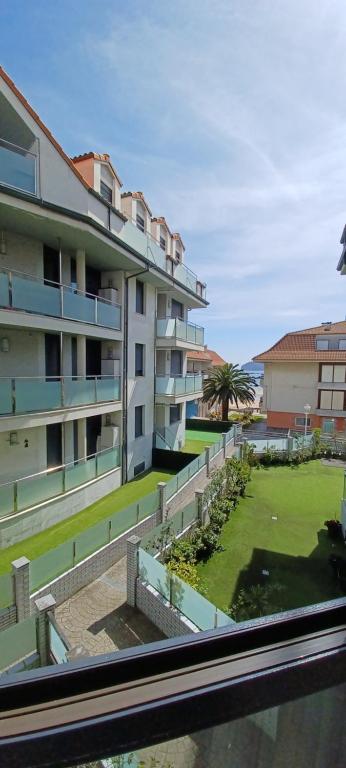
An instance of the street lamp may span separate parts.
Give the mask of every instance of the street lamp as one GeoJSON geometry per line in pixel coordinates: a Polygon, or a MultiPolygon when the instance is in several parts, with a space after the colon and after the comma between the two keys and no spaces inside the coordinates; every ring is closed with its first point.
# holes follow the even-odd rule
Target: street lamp
{"type": "Polygon", "coordinates": [[[307,404],[304,405],[305,420],[304,433],[305,438],[307,434],[307,425],[308,415],[310,414],[311,410],[311,405],[307,403],[307,404]]]}

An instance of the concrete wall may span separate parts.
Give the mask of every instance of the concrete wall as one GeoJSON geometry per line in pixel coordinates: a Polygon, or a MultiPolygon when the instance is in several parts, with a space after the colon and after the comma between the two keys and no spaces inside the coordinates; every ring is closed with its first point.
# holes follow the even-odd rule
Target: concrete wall
{"type": "Polygon", "coordinates": [[[0,373],[1,377],[9,377],[13,378],[19,376],[33,376],[34,377],[45,376],[45,337],[43,333],[33,331],[8,329],[4,326],[0,326],[0,337],[6,337],[9,342],[9,351],[5,353],[0,350],[0,373]]]}
{"type": "Polygon", "coordinates": [[[40,427],[32,428],[16,431],[18,444],[14,445],[10,445],[10,432],[0,432],[0,474],[1,482],[5,482],[39,472],[45,469],[47,465],[46,436],[46,427],[40,427]],[[24,447],[28,441],[28,447],[24,447]]]}
{"type": "Polygon", "coordinates": [[[274,426],[293,427],[295,420],[283,415],[281,424],[270,413],[280,413],[304,416],[304,405],[308,402],[311,406],[311,413],[312,417],[317,407],[318,399],[318,392],[317,388],[319,369],[318,362],[301,362],[265,363],[263,390],[263,409],[268,411],[268,426],[274,426]]]}
{"type": "Polygon", "coordinates": [[[15,233],[11,231],[6,231],[5,239],[6,245],[6,254],[0,254],[0,267],[11,269],[29,274],[40,278],[43,277],[43,243],[32,238],[15,233]]]}

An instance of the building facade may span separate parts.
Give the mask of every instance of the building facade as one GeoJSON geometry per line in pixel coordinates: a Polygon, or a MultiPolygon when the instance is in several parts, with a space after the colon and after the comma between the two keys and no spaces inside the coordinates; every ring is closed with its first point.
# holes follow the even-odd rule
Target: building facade
{"type": "Polygon", "coordinates": [[[187,354],[190,349],[203,349],[204,331],[189,321],[189,310],[207,306],[205,286],[184,263],[184,246],[179,233],[172,233],[163,217],[154,219],[141,191],[121,194],[122,183],[108,155],[92,152],[70,159],[4,71],[0,69],[0,531],[8,531],[8,544],[76,512],[151,466],[153,441],[156,429],[170,428],[174,436],[173,449],[184,444],[186,403],[202,391],[202,376],[187,375],[187,354]]]}
{"type": "MultiPolygon", "coordinates": [[[[226,365],[226,362],[219,354],[212,350],[208,349],[206,344],[203,351],[197,350],[192,350],[188,353],[187,360],[187,369],[189,373],[201,374],[203,378],[207,377],[211,370],[215,367],[226,365]]],[[[218,412],[219,410],[221,413],[221,409],[216,405],[210,408],[208,403],[203,402],[201,398],[196,398],[196,399],[187,404],[187,417],[191,418],[196,416],[204,418],[208,416],[211,410],[218,412]]]]}
{"type": "Polygon", "coordinates": [[[253,359],[264,364],[263,395],[263,411],[267,412],[267,427],[279,427],[298,431],[305,429],[305,421],[309,429],[320,427],[324,433],[346,433],[346,321],[332,323],[324,323],[317,327],[287,334],[268,350],[253,359]]]}

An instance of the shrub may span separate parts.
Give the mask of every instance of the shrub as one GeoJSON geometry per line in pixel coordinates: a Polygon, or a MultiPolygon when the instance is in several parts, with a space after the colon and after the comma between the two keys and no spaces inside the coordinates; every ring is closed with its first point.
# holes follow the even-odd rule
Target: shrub
{"type": "Polygon", "coordinates": [[[279,584],[265,585],[258,584],[252,586],[248,589],[244,589],[240,590],[238,597],[231,607],[228,612],[233,619],[238,622],[267,615],[278,612],[282,610],[276,602],[277,595],[283,590],[283,586],[279,584]]]}
{"type": "Polygon", "coordinates": [[[196,566],[193,563],[185,561],[182,557],[179,559],[170,560],[167,564],[167,568],[170,573],[177,576],[192,587],[198,591],[200,587],[200,579],[197,572],[196,566]]]}

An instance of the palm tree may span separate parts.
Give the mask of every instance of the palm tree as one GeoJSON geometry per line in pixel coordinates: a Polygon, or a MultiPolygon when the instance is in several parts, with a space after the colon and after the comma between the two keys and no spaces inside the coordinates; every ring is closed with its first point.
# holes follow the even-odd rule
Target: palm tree
{"type": "Polygon", "coordinates": [[[227,422],[228,418],[229,403],[235,403],[238,408],[238,403],[246,404],[253,403],[255,399],[255,380],[238,367],[240,366],[226,363],[224,366],[216,366],[210,373],[203,385],[203,402],[210,402],[212,406],[216,403],[221,404],[222,410],[222,420],[227,422]]]}

